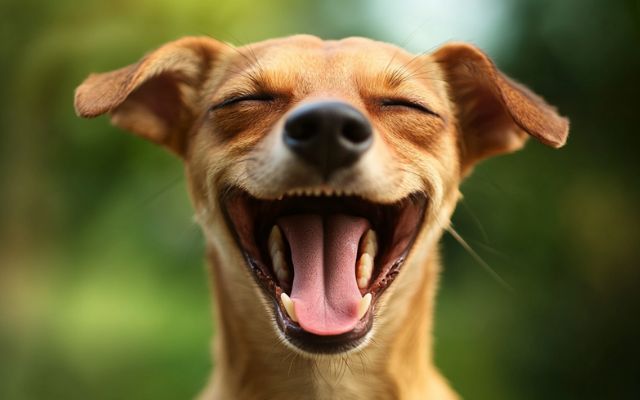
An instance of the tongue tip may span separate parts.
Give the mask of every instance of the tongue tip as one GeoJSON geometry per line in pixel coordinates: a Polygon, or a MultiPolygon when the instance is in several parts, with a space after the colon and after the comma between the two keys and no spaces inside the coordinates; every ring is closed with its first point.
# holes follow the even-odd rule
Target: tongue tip
{"type": "Polygon", "coordinates": [[[357,311],[347,313],[332,311],[322,315],[318,315],[314,311],[318,309],[306,307],[302,302],[294,300],[294,306],[299,325],[307,332],[322,336],[333,336],[343,334],[353,330],[358,322],[357,311]]]}
{"type": "Polygon", "coordinates": [[[354,329],[352,327],[344,328],[334,328],[334,327],[323,329],[319,328],[306,327],[302,325],[300,326],[307,332],[320,336],[334,336],[346,333],[354,329]]]}

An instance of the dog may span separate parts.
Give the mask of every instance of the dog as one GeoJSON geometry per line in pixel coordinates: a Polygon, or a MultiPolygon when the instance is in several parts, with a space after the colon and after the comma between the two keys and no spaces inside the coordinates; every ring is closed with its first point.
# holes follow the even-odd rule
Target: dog
{"type": "Polygon", "coordinates": [[[459,184],[480,160],[521,149],[529,136],[555,149],[565,144],[570,122],[534,93],[504,75],[482,51],[466,43],[449,43],[428,54],[414,55],[392,45],[360,37],[326,41],[310,35],[298,35],[237,47],[206,37],[187,37],[164,45],[133,64],[111,72],[90,75],[75,91],[75,108],[78,116],[91,118],[108,113],[113,124],[169,149],[183,161],[196,218],[204,233],[215,300],[215,368],[201,399],[457,399],[457,395],[433,364],[431,336],[434,302],[440,269],[437,245],[460,197],[459,184]]]}

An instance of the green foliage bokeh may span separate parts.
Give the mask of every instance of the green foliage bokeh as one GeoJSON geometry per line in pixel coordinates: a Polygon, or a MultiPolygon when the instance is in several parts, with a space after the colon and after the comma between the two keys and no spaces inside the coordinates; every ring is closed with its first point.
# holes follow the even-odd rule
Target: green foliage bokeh
{"type": "MultiPolygon", "coordinates": [[[[113,129],[105,118],[92,121],[76,119],[72,105],[73,90],[88,73],[123,67],[162,43],[184,35],[208,35],[237,44],[302,32],[329,38],[360,35],[408,46],[428,44],[422,51],[441,43],[430,41],[428,23],[437,23],[440,14],[425,15],[426,24],[407,28],[400,9],[380,1],[196,1],[1,0],[0,5],[0,240],[0,399],[190,399],[205,385],[211,368],[210,339],[213,333],[208,279],[204,267],[202,237],[192,219],[180,162],[151,144],[113,129]],[[415,31],[409,35],[393,35],[394,30],[415,31]]],[[[573,121],[568,147],[556,152],[531,141],[524,151],[484,162],[461,188],[465,197],[454,217],[454,227],[515,291],[509,293],[448,235],[443,241],[443,273],[435,326],[436,361],[458,392],[469,399],[628,399],[640,397],[638,360],[640,255],[637,116],[640,109],[640,7],[637,1],[483,0],[484,13],[470,14],[465,10],[472,2],[459,0],[446,7],[481,26],[499,14],[498,24],[481,27],[496,38],[486,47],[503,71],[539,92],[573,121]]],[[[420,2],[409,0],[400,3],[404,8],[420,2]]]]}

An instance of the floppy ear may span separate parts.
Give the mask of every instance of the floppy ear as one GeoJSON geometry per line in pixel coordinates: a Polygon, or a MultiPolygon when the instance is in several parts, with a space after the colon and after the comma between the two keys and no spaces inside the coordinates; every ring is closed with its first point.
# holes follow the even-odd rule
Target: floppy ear
{"type": "Polygon", "coordinates": [[[462,154],[463,172],[478,161],[494,155],[516,151],[522,147],[529,135],[549,146],[557,148],[565,144],[568,135],[569,121],[558,114],[555,108],[547,104],[544,100],[521,85],[513,81],[499,71],[494,64],[483,52],[471,45],[454,43],[444,46],[434,53],[433,58],[442,68],[449,86],[449,94],[457,109],[457,115],[462,137],[462,154]]]}
{"type": "Polygon", "coordinates": [[[111,72],[90,75],[75,91],[75,108],[78,116],[90,118],[109,112],[113,124],[166,147],[178,155],[183,157],[186,147],[186,135],[195,117],[200,86],[206,78],[212,62],[220,52],[221,43],[207,37],[187,37],[167,44],[152,52],[136,63],[111,72]]]}

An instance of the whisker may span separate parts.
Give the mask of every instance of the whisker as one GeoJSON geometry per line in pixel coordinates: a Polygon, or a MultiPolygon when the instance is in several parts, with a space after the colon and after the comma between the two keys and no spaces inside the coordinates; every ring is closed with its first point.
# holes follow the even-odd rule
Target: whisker
{"type": "Polygon", "coordinates": [[[460,202],[465,210],[466,210],[468,214],[472,219],[476,225],[480,232],[484,241],[487,243],[491,242],[490,241],[487,234],[485,229],[481,222],[477,217],[473,211],[464,199],[463,198],[460,202]]]}
{"type": "Polygon", "coordinates": [[[297,359],[298,355],[298,353],[296,352],[292,352],[293,356],[290,361],[288,370],[287,375],[287,376],[291,376],[291,373],[293,365],[297,359]]]}
{"type": "Polygon", "coordinates": [[[509,285],[488,263],[484,261],[480,255],[463,239],[453,227],[450,224],[444,228],[474,259],[489,275],[505,289],[512,293],[515,292],[512,286],[509,285]]]}
{"type": "Polygon", "coordinates": [[[428,16],[424,18],[424,19],[405,39],[401,44],[400,47],[405,48],[415,36],[419,31],[423,29],[425,24],[427,23],[430,18],[430,16],[428,16]]]}
{"type": "Polygon", "coordinates": [[[143,207],[148,205],[173,188],[180,182],[184,179],[184,175],[180,174],[156,191],[150,195],[149,195],[142,200],[132,208],[132,211],[136,211],[143,207]]]}
{"type": "Polygon", "coordinates": [[[475,240],[473,240],[473,243],[479,246],[480,246],[487,251],[506,260],[510,260],[511,258],[509,255],[493,247],[488,244],[481,241],[475,240]]]}
{"type": "Polygon", "coordinates": [[[362,373],[363,375],[367,375],[367,369],[366,365],[370,362],[369,361],[363,353],[364,352],[359,352],[358,354],[361,366],[362,373]]]}

